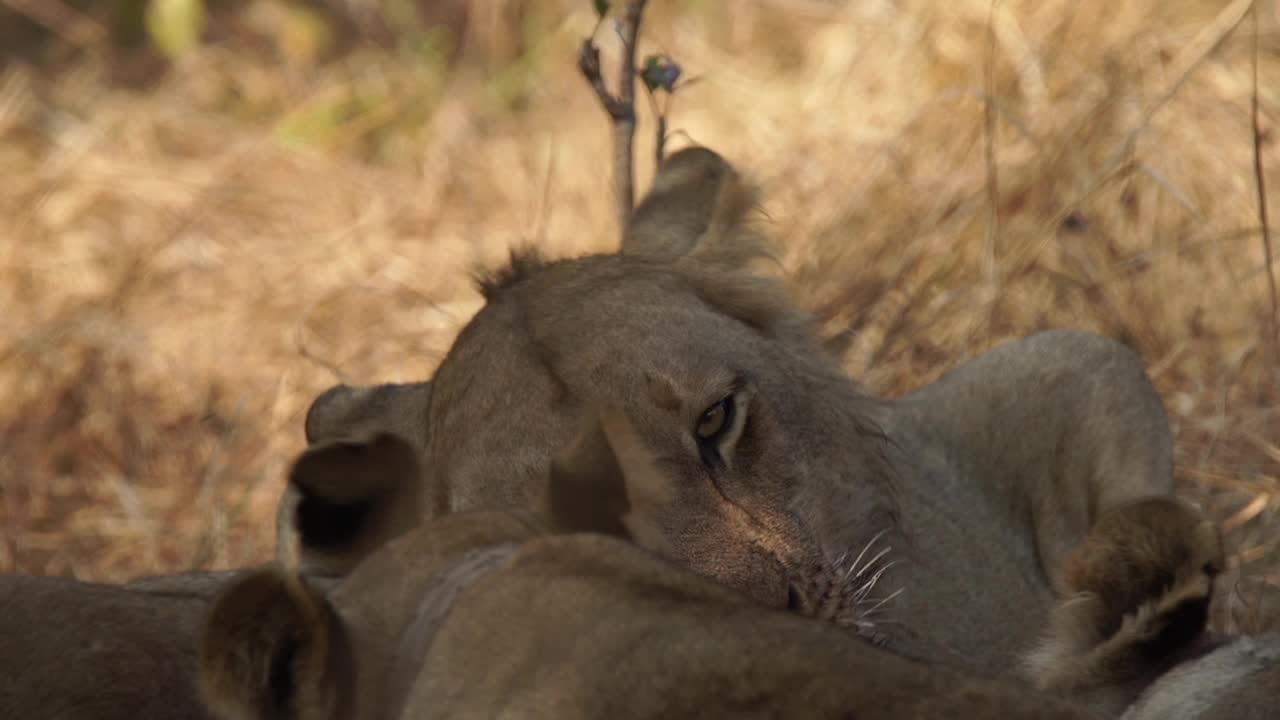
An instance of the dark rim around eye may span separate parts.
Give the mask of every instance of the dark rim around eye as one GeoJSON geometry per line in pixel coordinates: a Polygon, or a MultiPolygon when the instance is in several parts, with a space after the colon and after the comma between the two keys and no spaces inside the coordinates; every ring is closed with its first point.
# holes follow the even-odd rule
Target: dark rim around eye
{"type": "Polygon", "coordinates": [[[725,435],[732,426],[734,420],[735,408],[732,394],[724,398],[704,412],[699,420],[698,426],[695,430],[695,436],[703,443],[715,443],[725,435]],[[701,432],[701,426],[704,420],[716,410],[721,410],[721,421],[718,427],[712,432],[703,436],[701,432]]]}

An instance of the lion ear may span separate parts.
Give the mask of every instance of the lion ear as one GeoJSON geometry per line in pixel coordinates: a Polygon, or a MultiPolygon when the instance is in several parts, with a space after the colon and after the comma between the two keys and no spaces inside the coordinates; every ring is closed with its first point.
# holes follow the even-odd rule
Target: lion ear
{"type": "Polygon", "coordinates": [[[592,414],[571,446],[553,460],[550,471],[549,506],[552,526],[558,532],[593,532],[627,539],[654,550],[662,550],[666,543],[656,519],[658,507],[671,501],[670,480],[659,472],[653,458],[624,414],[615,410],[597,414],[592,414]]]}
{"type": "Polygon", "coordinates": [[[425,480],[418,451],[407,440],[390,433],[376,433],[369,437],[328,442],[308,449],[297,459],[289,474],[289,486],[282,503],[278,520],[282,547],[295,542],[298,568],[306,574],[325,576],[344,575],[370,553],[391,539],[417,526],[421,520],[425,480]]]}
{"type": "Polygon", "coordinates": [[[751,220],[758,207],[757,193],[725,159],[707,148],[691,147],[674,153],[663,162],[650,189],[632,215],[622,245],[622,254],[654,260],[672,262],[686,258],[693,258],[728,269],[742,269],[760,257],[771,257],[771,251],[761,235],[753,230],[751,220]]]}
{"type": "Polygon", "coordinates": [[[330,388],[316,397],[308,408],[304,421],[304,432],[308,444],[313,445],[384,429],[393,429],[407,437],[427,437],[428,431],[426,424],[426,408],[431,398],[432,380],[403,384],[386,384],[363,387],[354,387],[341,384],[330,388]]]}
{"type": "Polygon", "coordinates": [[[199,659],[200,687],[205,702],[217,717],[238,719],[317,719],[331,717],[338,691],[328,669],[340,644],[334,641],[341,637],[338,621],[324,599],[298,576],[275,569],[253,570],[233,583],[213,603],[200,638],[199,659]]]}

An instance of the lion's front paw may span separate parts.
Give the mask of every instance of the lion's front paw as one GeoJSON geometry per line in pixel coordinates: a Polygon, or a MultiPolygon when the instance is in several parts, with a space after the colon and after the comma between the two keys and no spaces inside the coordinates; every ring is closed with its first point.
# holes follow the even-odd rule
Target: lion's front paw
{"type": "Polygon", "coordinates": [[[1046,689],[1071,689],[1123,682],[1155,667],[1195,640],[1206,626],[1213,581],[1225,562],[1218,528],[1195,506],[1171,497],[1151,497],[1119,506],[1104,514],[1068,558],[1063,572],[1067,593],[1053,610],[1049,632],[1044,642],[1027,656],[1026,669],[1036,684],[1046,689]]]}

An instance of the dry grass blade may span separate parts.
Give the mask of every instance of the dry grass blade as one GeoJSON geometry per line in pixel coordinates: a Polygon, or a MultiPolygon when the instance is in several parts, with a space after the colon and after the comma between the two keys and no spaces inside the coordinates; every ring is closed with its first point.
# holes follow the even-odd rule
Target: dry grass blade
{"type": "Polygon", "coordinates": [[[1111,153],[1111,158],[1097,174],[1097,180],[1073,201],[1066,204],[1053,219],[1049,225],[1054,228],[1104,185],[1117,177],[1131,162],[1131,154],[1138,139],[1149,127],[1156,114],[1172,100],[1201,66],[1237,28],[1254,5],[1253,0],[1234,0],[1216,15],[1179,53],[1170,64],[1170,68],[1165,74],[1171,78],[1153,100],[1143,108],[1140,122],[1130,130],[1111,153]]]}
{"type": "Polygon", "coordinates": [[[991,0],[987,24],[987,53],[985,67],[984,140],[984,158],[986,165],[986,182],[988,213],[986,233],[986,274],[990,293],[993,298],[999,291],[997,256],[1000,233],[1000,202],[998,164],[996,158],[997,126],[995,69],[997,46],[995,23],[998,0],[991,0]]]}
{"type": "Polygon", "coordinates": [[[1269,494],[1260,494],[1244,507],[1223,521],[1221,525],[1224,532],[1234,531],[1257,517],[1267,508],[1271,498],[1269,494]]]}
{"type": "Polygon", "coordinates": [[[1271,234],[1270,230],[1262,145],[1261,115],[1259,99],[1259,38],[1260,34],[1257,3],[1252,6],[1252,47],[1251,78],[1252,82],[1251,105],[1251,119],[1253,150],[1253,168],[1257,195],[1259,220],[1262,231],[1265,269],[1270,294],[1273,361],[1280,369],[1280,295],[1277,291],[1271,234]]]}

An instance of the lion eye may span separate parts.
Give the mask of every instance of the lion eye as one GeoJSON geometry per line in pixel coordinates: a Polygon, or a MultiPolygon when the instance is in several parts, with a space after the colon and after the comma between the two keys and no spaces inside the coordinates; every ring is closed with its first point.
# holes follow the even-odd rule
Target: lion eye
{"type": "Polygon", "coordinates": [[[727,396],[705,411],[699,419],[696,431],[697,438],[703,442],[712,442],[719,439],[729,428],[732,422],[733,408],[732,396],[727,396]]]}

